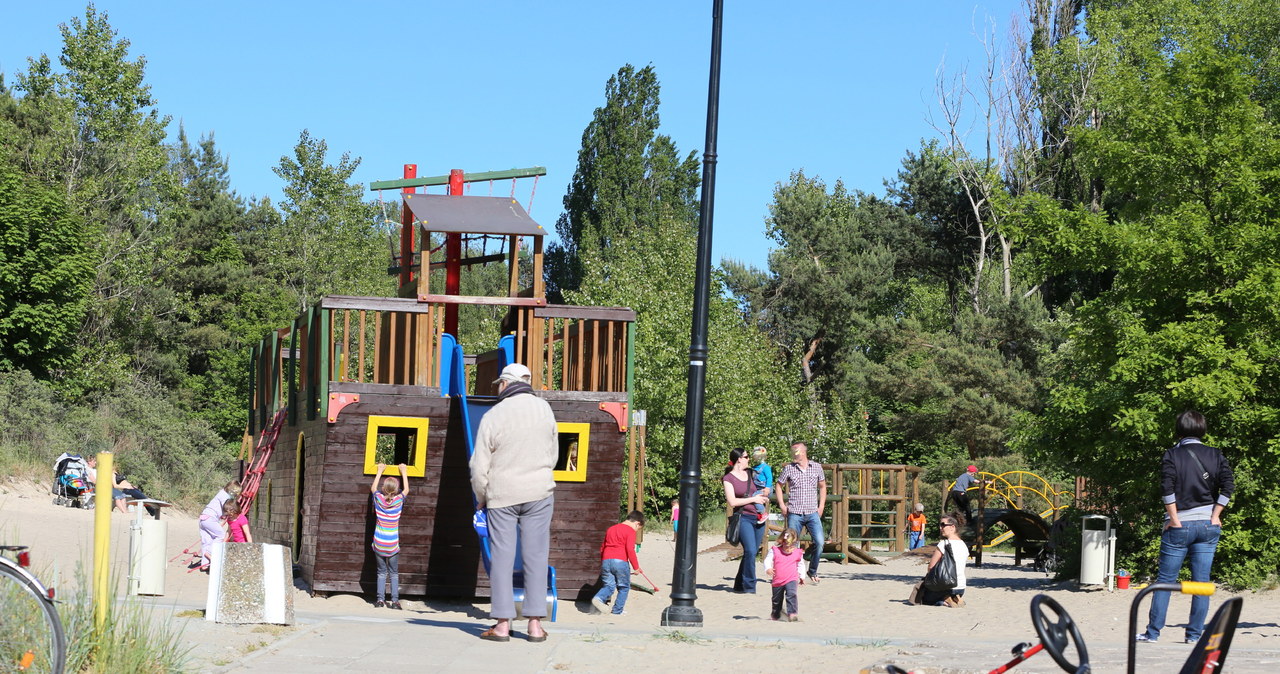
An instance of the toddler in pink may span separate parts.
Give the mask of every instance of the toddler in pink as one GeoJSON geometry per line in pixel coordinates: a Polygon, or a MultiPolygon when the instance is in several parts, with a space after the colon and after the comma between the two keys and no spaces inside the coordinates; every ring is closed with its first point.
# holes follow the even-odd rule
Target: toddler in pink
{"type": "Polygon", "coordinates": [[[799,620],[798,609],[797,587],[800,582],[799,568],[803,560],[803,552],[797,545],[798,534],[792,529],[787,528],[778,537],[775,545],[771,547],[765,558],[765,572],[772,580],[772,602],[771,619],[780,621],[785,597],[788,620],[794,622],[799,620]]]}
{"type": "Polygon", "coordinates": [[[239,506],[235,500],[228,500],[223,507],[223,518],[227,526],[228,542],[253,543],[246,514],[242,513],[239,506]]]}

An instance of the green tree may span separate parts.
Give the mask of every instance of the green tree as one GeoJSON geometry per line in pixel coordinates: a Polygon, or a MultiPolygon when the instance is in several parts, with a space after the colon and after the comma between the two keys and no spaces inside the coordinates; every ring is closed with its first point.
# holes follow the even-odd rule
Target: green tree
{"type": "Polygon", "coordinates": [[[1171,443],[1173,416],[1186,408],[1199,408],[1210,420],[1209,442],[1221,447],[1236,468],[1237,490],[1225,523],[1214,576],[1235,584],[1255,584],[1274,572],[1280,562],[1280,498],[1271,487],[1271,472],[1280,454],[1280,311],[1280,213],[1272,196],[1280,186],[1280,129],[1272,112],[1277,104],[1274,74],[1259,67],[1275,60],[1263,37],[1276,38],[1276,18],[1273,5],[1165,0],[1148,3],[1103,3],[1089,11],[1086,28],[1093,41],[1081,47],[1097,67],[1091,104],[1103,122],[1069,130],[1085,175],[1102,189],[1097,203],[1063,204],[1035,196],[1023,203],[1026,234],[1044,274],[1105,273],[1109,282],[1100,292],[1061,314],[1067,340],[1049,359],[1052,375],[1043,416],[1028,418],[1020,444],[1039,459],[1090,479],[1097,506],[1113,510],[1134,533],[1121,538],[1124,555],[1137,565],[1153,567],[1158,545],[1158,464],[1162,449],[1171,443]]]}
{"type": "MultiPolygon", "coordinates": [[[[675,494],[682,450],[696,242],[698,167],[693,153],[683,158],[669,138],[658,133],[658,80],[651,66],[638,71],[627,65],[608,81],[605,105],[597,110],[585,133],[577,170],[565,201],[566,212],[558,225],[564,250],[575,266],[568,277],[560,276],[560,288],[568,288],[567,277],[577,285],[564,295],[573,304],[628,306],[637,311],[634,405],[647,411],[648,465],[646,495],[650,508],[664,505],[675,494]]],[[[725,297],[721,277],[717,277],[712,292],[703,453],[705,475],[709,485],[702,493],[704,504],[720,502],[719,478],[729,448],[762,444],[778,450],[797,437],[802,409],[796,387],[786,379],[778,352],[751,326],[746,325],[733,302],[725,297]]]]}
{"type": "Polygon", "coordinates": [[[145,79],[146,58],[129,59],[129,40],[118,38],[107,17],[90,3],[83,16],[60,26],[64,42],[57,71],[47,54],[29,60],[27,71],[17,75],[16,89],[25,93],[18,107],[11,109],[14,133],[9,142],[16,150],[13,156],[24,171],[64,190],[72,214],[86,224],[95,257],[93,296],[79,334],[80,362],[70,373],[82,389],[107,385],[128,375],[128,357],[144,352],[158,318],[182,309],[156,281],[171,263],[169,242],[172,234],[157,217],[176,188],[167,170],[164,142],[168,118],[160,115],[145,79]]]}
{"type": "Polygon", "coordinates": [[[93,261],[83,224],[70,213],[62,192],[24,174],[9,161],[5,150],[0,147],[0,370],[25,369],[43,376],[68,365],[74,350],[78,328],[87,309],[89,288],[92,280],[93,261]]]}
{"type": "Polygon", "coordinates": [[[652,65],[637,70],[629,63],[607,81],[605,93],[606,105],[596,109],[584,133],[575,173],[563,202],[565,210],[556,223],[560,241],[548,250],[548,282],[553,290],[577,288],[581,280],[584,258],[613,256],[612,247],[635,232],[654,229],[667,221],[693,223],[697,216],[698,162],[694,151],[682,158],[669,136],[657,133],[661,119],[658,113],[660,86],[652,65]]]}
{"type": "Polygon", "coordinates": [[[291,156],[283,156],[274,171],[285,183],[282,207],[283,220],[264,236],[268,257],[262,261],[264,270],[294,294],[300,312],[327,294],[392,295],[394,283],[386,273],[386,231],[382,229],[376,207],[361,200],[362,187],[348,182],[361,161],[344,152],[336,165],[327,164],[328,144],[303,130],[291,156]]]}

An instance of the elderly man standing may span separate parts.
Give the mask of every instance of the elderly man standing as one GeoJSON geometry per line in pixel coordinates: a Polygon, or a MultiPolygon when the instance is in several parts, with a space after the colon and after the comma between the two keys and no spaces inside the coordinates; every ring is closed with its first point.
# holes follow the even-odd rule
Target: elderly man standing
{"type": "Polygon", "coordinates": [[[528,619],[527,639],[532,642],[546,641],[546,632],[540,620],[548,614],[546,604],[549,547],[555,485],[553,472],[558,456],[558,433],[556,420],[548,403],[532,393],[529,370],[525,365],[514,363],[505,367],[497,381],[498,401],[482,418],[476,433],[474,450],[470,462],[471,481],[478,509],[486,508],[491,554],[491,616],[498,622],[481,634],[481,639],[503,642],[510,641],[511,621],[516,617],[513,589],[514,560],[518,539],[521,547],[525,587],[523,616],[528,619]]]}
{"type": "Polygon", "coordinates": [[[809,583],[817,584],[819,580],[817,571],[825,541],[821,519],[826,499],[826,481],[822,466],[807,459],[807,446],[797,441],[791,448],[795,460],[784,468],[778,480],[777,498],[782,515],[787,518],[787,526],[800,534],[802,526],[808,529],[813,545],[813,551],[808,570],[809,583]],[[783,487],[786,487],[787,497],[783,497],[783,487]]]}

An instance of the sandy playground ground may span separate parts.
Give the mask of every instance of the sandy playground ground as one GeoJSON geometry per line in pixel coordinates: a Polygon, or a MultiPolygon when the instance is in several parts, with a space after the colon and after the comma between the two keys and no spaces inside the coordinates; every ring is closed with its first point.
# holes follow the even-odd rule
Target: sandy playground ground
{"type": "MultiPolygon", "coordinates": [[[[887,662],[922,672],[981,672],[1000,666],[1018,641],[1036,642],[1027,607],[1035,593],[1046,593],[1058,600],[1081,627],[1095,672],[1124,671],[1128,611],[1134,592],[1079,587],[1073,582],[1058,583],[1026,566],[1014,567],[1011,555],[987,554],[982,568],[968,567],[967,607],[955,609],[907,605],[904,600],[925,569],[922,555],[885,556],[881,566],[822,562],[820,585],[803,585],[799,591],[800,623],[770,622],[769,590],[764,581],[754,596],[729,592],[737,566],[717,536],[702,536],[697,559],[697,601],[705,622],[701,629],[671,630],[660,627],[660,617],[669,600],[675,546],[671,533],[647,533],[638,556],[646,573],[660,588],[652,595],[632,590],[624,616],[599,615],[589,606],[562,600],[547,644],[495,644],[475,638],[487,623],[487,604],[405,599],[405,612],[374,608],[366,598],[352,595],[313,598],[300,588],[294,594],[297,623],[292,626],[220,625],[201,619],[209,579],[174,562],[167,568],[165,596],[143,599],[154,607],[156,620],[166,620],[181,628],[183,643],[191,648],[192,671],[237,672],[346,671],[393,667],[405,671],[607,671],[664,672],[695,667],[698,672],[755,672],[782,665],[836,667],[843,671],[882,671],[887,662]]],[[[42,576],[70,583],[77,561],[91,561],[92,512],[54,506],[45,486],[0,481],[0,540],[29,545],[42,576]]],[[[1244,606],[1226,670],[1240,672],[1280,672],[1280,591],[1244,593],[1244,606]]],[[[1190,598],[1174,596],[1161,644],[1139,644],[1138,671],[1175,672],[1192,648],[1181,641],[1190,598]]],[[[198,540],[196,521],[189,513],[167,512],[169,557],[198,540]]],[[[129,516],[113,512],[111,555],[121,578],[127,570],[129,516]]],[[[1021,672],[1061,672],[1048,655],[1038,655],[1014,670],[1021,672]]],[[[1212,600],[1211,611],[1230,593],[1221,589],[1212,600]]]]}

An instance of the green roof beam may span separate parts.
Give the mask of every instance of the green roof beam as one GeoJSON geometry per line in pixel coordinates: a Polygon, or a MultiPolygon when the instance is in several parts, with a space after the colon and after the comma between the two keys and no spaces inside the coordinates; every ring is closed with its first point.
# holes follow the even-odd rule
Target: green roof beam
{"type": "MultiPolygon", "coordinates": [[[[472,173],[464,173],[463,182],[477,182],[535,177],[546,175],[546,167],[537,166],[529,168],[472,173]]],[[[446,185],[449,181],[449,174],[445,175],[407,179],[371,182],[369,187],[370,191],[441,185],[446,185]]]]}

